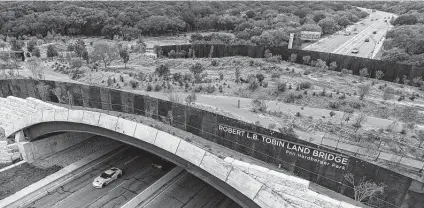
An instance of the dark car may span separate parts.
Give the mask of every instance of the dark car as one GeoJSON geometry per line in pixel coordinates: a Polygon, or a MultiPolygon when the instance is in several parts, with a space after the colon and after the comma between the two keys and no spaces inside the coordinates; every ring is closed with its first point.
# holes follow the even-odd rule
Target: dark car
{"type": "Polygon", "coordinates": [[[369,38],[367,38],[366,37],[365,42],[369,42],[369,38]]]}
{"type": "Polygon", "coordinates": [[[373,34],[376,34],[377,32],[378,31],[373,31],[373,34]]]}

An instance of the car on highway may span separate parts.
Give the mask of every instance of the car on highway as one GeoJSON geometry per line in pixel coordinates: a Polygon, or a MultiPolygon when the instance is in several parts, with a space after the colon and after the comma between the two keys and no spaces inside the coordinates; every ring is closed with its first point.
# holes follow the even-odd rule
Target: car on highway
{"type": "Polygon", "coordinates": [[[373,34],[376,34],[377,32],[378,31],[373,31],[373,34]]]}
{"type": "Polygon", "coordinates": [[[115,180],[121,177],[123,173],[121,169],[114,167],[111,168],[105,171],[99,176],[95,178],[93,182],[93,186],[96,188],[103,188],[110,183],[115,180]]]}
{"type": "Polygon", "coordinates": [[[369,38],[367,38],[366,37],[365,42],[369,42],[369,38]]]}
{"type": "Polygon", "coordinates": [[[357,48],[353,48],[352,53],[359,53],[359,49],[357,48]]]}

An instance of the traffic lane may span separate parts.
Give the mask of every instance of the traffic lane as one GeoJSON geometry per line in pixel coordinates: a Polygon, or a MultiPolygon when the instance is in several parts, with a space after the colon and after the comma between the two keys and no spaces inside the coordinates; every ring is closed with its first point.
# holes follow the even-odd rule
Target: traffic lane
{"type": "MultiPolygon", "coordinates": [[[[151,166],[151,161],[148,154],[136,148],[130,148],[123,153],[103,163],[97,165],[88,172],[83,174],[77,178],[62,186],[46,196],[34,202],[30,207],[36,208],[37,207],[49,207],[53,208],[68,207],[87,207],[100,199],[105,195],[109,193],[113,193],[120,190],[116,188],[126,184],[122,183],[135,176],[137,176],[140,172],[144,174],[143,170],[151,166]],[[113,166],[123,169],[123,177],[111,183],[103,189],[97,189],[92,186],[92,183],[95,177],[99,176],[102,172],[113,166]]],[[[129,194],[125,193],[125,197],[135,196],[135,194],[129,194]]],[[[148,175],[151,172],[147,172],[148,175]]]]}
{"type": "Polygon", "coordinates": [[[63,185],[54,190],[45,196],[35,201],[27,207],[52,207],[58,202],[65,199],[70,195],[74,193],[83,187],[87,184],[91,184],[93,182],[94,178],[101,174],[101,172],[111,166],[111,164],[118,164],[132,159],[138,155],[132,147],[119,153],[110,158],[99,163],[97,163],[97,160],[89,164],[84,170],[87,169],[84,173],[79,174],[77,177],[63,185]]]}
{"type": "Polygon", "coordinates": [[[139,204],[138,208],[201,208],[237,208],[241,207],[229,198],[208,184],[204,182],[191,174],[187,174],[184,176],[175,183],[169,187],[164,191],[158,195],[150,202],[141,206],[139,204]]]}
{"type": "MultiPolygon", "coordinates": [[[[346,36],[344,35],[344,31],[339,31],[332,36],[320,42],[317,42],[308,46],[303,49],[305,50],[309,50],[325,52],[333,53],[337,49],[343,44],[349,41],[355,37],[355,35],[350,35],[346,36]]],[[[356,23],[352,25],[348,26],[347,30],[350,30],[352,34],[353,32],[354,34],[353,28],[356,28],[358,33],[360,33],[374,23],[375,23],[375,21],[371,21],[371,19],[381,18],[381,14],[377,13],[371,13],[367,18],[356,23]]]]}

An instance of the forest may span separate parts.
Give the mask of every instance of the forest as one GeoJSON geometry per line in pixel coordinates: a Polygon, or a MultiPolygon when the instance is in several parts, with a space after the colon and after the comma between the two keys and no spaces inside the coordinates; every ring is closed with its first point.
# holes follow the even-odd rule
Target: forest
{"type": "Polygon", "coordinates": [[[324,2],[319,4],[311,2],[127,2],[123,4],[119,2],[1,2],[0,7],[0,33],[5,36],[11,36],[24,39],[29,36],[44,37],[52,33],[70,36],[101,36],[112,39],[116,34],[127,40],[144,36],[174,35],[181,32],[214,31],[225,31],[234,33],[236,37],[218,37],[207,40],[201,39],[195,41],[212,41],[229,44],[280,45],[288,44],[289,33],[297,33],[303,30],[320,31],[324,34],[331,34],[369,15],[343,2],[324,2]]]}

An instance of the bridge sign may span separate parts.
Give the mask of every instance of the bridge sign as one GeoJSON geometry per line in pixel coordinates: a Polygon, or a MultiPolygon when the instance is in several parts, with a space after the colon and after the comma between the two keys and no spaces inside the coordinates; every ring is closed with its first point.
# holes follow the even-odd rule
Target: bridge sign
{"type": "Polygon", "coordinates": [[[321,37],[321,32],[307,31],[301,31],[301,39],[304,40],[308,40],[315,41],[320,39],[321,37]]]}
{"type": "Polygon", "coordinates": [[[337,169],[343,171],[347,170],[348,163],[349,161],[348,157],[335,153],[320,150],[316,148],[311,147],[293,142],[286,141],[281,139],[268,136],[256,133],[226,125],[220,124],[218,126],[218,130],[220,133],[229,134],[235,135],[245,139],[253,140],[255,142],[260,142],[267,145],[271,145],[274,147],[281,148],[280,152],[284,154],[288,157],[294,157],[298,158],[319,164],[325,166],[337,169]]]}

